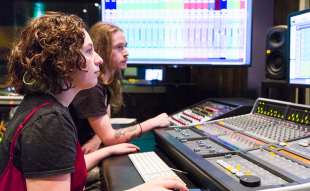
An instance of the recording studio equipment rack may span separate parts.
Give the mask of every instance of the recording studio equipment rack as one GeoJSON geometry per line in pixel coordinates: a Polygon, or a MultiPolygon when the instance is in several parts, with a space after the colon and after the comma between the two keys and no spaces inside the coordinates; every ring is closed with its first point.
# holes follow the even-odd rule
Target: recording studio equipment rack
{"type": "Polygon", "coordinates": [[[258,98],[249,114],[241,115],[204,122],[198,125],[173,127],[158,129],[154,129],[155,141],[173,161],[186,171],[199,188],[212,190],[231,190],[235,191],[252,190],[262,190],[266,191],[277,190],[310,190],[310,128],[309,124],[310,114],[310,106],[268,99],[258,98]]]}
{"type": "Polygon", "coordinates": [[[198,103],[188,107],[169,116],[170,126],[185,126],[199,124],[213,119],[217,119],[249,113],[251,110],[254,103],[254,100],[247,99],[243,98],[210,98],[212,99],[207,99],[198,103]]]}

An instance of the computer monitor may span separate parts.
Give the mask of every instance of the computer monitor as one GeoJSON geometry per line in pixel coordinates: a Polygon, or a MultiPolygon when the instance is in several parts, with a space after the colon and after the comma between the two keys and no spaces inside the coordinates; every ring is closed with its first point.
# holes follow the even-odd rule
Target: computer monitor
{"type": "Polygon", "coordinates": [[[129,59],[128,64],[156,64],[179,65],[245,65],[249,66],[251,62],[252,13],[252,0],[102,0],[102,21],[110,23],[119,26],[123,31],[128,43],[129,59]]]}
{"type": "Polygon", "coordinates": [[[288,84],[302,87],[310,86],[310,9],[301,11],[289,14],[288,17],[287,47],[288,51],[287,50],[288,56],[287,63],[288,73],[287,71],[288,80],[288,84]]]}
{"type": "Polygon", "coordinates": [[[145,80],[157,80],[162,81],[163,79],[163,69],[146,69],[145,72],[145,80]]]}

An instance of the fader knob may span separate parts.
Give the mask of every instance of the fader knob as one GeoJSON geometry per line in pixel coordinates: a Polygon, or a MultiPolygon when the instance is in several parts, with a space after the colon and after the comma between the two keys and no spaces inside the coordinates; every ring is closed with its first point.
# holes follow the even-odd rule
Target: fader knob
{"type": "Polygon", "coordinates": [[[240,183],[245,186],[248,187],[256,187],[260,186],[261,182],[261,179],[259,177],[252,175],[244,175],[240,177],[240,183]]]}

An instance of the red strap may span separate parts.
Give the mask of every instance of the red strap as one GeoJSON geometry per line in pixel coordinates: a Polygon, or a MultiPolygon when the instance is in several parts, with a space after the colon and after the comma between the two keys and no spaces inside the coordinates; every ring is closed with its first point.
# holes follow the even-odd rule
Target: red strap
{"type": "Polygon", "coordinates": [[[50,104],[58,104],[53,102],[49,102],[44,104],[43,104],[39,106],[29,114],[29,115],[19,127],[15,135],[14,136],[13,140],[11,145],[10,156],[13,157],[15,147],[15,143],[18,136],[20,132],[23,128],[24,126],[36,111],[43,106],[50,104]]]}

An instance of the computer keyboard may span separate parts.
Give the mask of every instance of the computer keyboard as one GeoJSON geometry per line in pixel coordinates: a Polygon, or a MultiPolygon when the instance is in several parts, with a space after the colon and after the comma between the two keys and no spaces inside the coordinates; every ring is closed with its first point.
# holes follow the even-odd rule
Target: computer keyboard
{"type": "Polygon", "coordinates": [[[141,176],[145,182],[147,182],[157,177],[162,176],[173,176],[177,177],[181,180],[167,165],[155,152],[146,152],[142,153],[137,153],[129,154],[128,156],[141,176]]]}

